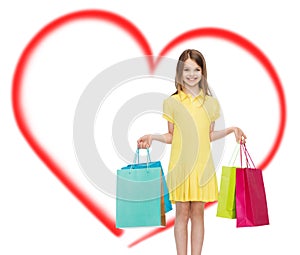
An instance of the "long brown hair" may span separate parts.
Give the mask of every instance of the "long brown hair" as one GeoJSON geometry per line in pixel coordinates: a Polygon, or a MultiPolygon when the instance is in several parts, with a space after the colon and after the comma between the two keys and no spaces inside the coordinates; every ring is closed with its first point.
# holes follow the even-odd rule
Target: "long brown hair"
{"type": "Polygon", "coordinates": [[[177,94],[179,90],[182,90],[183,83],[182,78],[184,63],[187,59],[190,59],[194,61],[201,67],[202,73],[202,77],[199,83],[199,88],[203,90],[204,97],[204,99],[206,95],[212,95],[207,82],[207,75],[206,62],[204,56],[198,51],[194,49],[188,49],[184,51],[183,51],[178,60],[177,66],[176,69],[175,86],[177,90],[174,94],[177,94]]]}

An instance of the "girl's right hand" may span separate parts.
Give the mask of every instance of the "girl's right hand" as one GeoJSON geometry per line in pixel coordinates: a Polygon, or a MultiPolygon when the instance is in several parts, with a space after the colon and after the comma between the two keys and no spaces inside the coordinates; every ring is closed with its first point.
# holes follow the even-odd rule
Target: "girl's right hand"
{"type": "Polygon", "coordinates": [[[150,147],[151,147],[152,141],[152,135],[145,135],[141,137],[137,140],[137,147],[140,149],[146,149],[150,147]]]}

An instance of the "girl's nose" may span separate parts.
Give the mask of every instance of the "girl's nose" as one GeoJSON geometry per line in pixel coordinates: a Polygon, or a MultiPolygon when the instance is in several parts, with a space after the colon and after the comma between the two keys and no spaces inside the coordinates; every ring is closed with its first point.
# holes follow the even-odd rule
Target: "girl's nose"
{"type": "Polygon", "coordinates": [[[188,76],[192,75],[193,73],[192,69],[191,71],[190,69],[187,73],[188,76]]]}
{"type": "Polygon", "coordinates": [[[194,76],[194,71],[190,71],[189,75],[192,76],[194,76]]]}

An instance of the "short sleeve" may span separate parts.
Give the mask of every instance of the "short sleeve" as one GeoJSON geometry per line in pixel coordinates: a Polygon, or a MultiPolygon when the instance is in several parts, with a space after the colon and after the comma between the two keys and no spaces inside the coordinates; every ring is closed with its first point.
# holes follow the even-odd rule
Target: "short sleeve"
{"type": "Polygon", "coordinates": [[[163,118],[164,118],[168,121],[172,123],[174,123],[174,110],[171,104],[170,98],[169,98],[165,100],[164,99],[163,106],[163,118]]]}
{"type": "Polygon", "coordinates": [[[220,117],[220,107],[219,103],[217,99],[212,97],[208,97],[205,104],[206,105],[206,109],[208,113],[209,117],[212,122],[216,120],[220,117]]]}

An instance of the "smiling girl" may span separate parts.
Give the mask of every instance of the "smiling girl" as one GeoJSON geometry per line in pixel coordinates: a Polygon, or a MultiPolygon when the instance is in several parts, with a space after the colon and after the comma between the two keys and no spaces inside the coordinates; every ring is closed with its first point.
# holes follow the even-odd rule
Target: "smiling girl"
{"type": "Polygon", "coordinates": [[[229,134],[234,133],[237,143],[245,143],[246,136],[240,128],[236,127],[232,127],[217,131],[214,128],[215,122],[220,115],[220,108],[217,99],[213,97],[207,82],[207,77],[206,62],[202,54],[198,50],[188,49],[183,52],[180,56],[177,64],[175,81],[176,91],[173,95],[166,99],[163,104],[163,116],[168,122],[168,133],[160,135],[148,134],[138,139],[137,144],[139,148],[149,148],[154,140],[172,145],[167,180],[170,195],[170,199],[176,206],[176,216],[174,228],[175,241],[178,255],[187,255],[187,247],[188,233],[187,229],[189,218],[191,221],[191,255],[197,255],[201,254],[204,237],[204,209],[205,203],[216,201],[218,197],[218,187],[214,164],[212,158],[210,142],[223,138],[229,134]]]}

